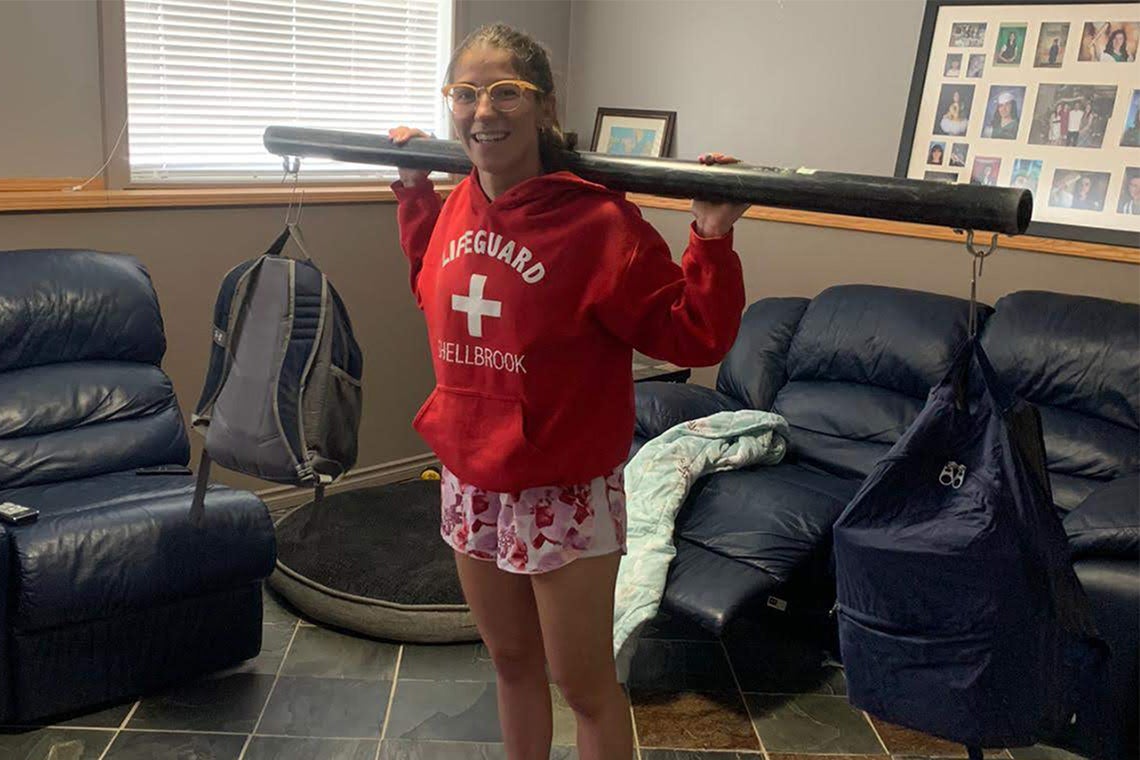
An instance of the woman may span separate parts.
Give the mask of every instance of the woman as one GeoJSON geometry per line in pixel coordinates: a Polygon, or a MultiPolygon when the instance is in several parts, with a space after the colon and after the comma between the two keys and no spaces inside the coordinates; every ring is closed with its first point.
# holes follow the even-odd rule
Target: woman
{"type": "Polygon", "coordinates": [[[1099,60],[1103,62],[1127,62],[1132,60],[1127,49],[1127,40],[1124,28],[1113,30],[1109,35],[1108,40],[1103,51],[1099,56],[1099,60]]]}
{"type": "MultiPolygon", "coordinates": [[[[694,202],[689,245],[678,267],[664,241],[623,196],[558,169],[563,141],[555,115],[555,95],[548,55],[536,41],[508,27],[497,25],[475,30],[454,53],[444,89],[456,132],[475,169],[441,202],[425,172],[402,170],[395,185],[402,246],[410,262],[412,287],[427,322],[437,385],[413,423],[443,463],[441,534],[454,550],[462,588],[497,671],[500,719],[509,760],[547,759],[551,746],[552,714],[545,664],[576,717],[581,760],[624,760],[633,754],[630,710],[614,669],[612,632],[615,580],[625,545],[625,508],[622,474],[633,431],[632,350],[688,366],[719,362],[735,339],[744,303],[742,273],[730,232],[748,206],[694,202]]],[[[398,144],[424,133],[401,127],[390,134],[398,144]]],[[[701,161],[723,163],[735,160],[714,153],[701,161]]]]}
{"type": "Polygon", "coordinates": [[[998,60],[1004,63],[1012,63],[1016,61],[1017,57],[1017,38],[1015,33],[1011,31],[1008,36],[1005,46],[999,51],[998,60]]]}
{"type": "Polygon", "coordinates": [[[1016,139],[1019,126],[1019,115],[1015,98],[1013,94],[1004,90],[998,97],[996,107],[990,122],[986,128],[984,136],[996,139],[1016,139]]]}

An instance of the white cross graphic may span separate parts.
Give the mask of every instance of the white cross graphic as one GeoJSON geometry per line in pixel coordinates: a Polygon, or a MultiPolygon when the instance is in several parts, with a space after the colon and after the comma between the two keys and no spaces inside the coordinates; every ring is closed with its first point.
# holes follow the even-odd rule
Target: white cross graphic
{"type": "Polygon", "coordinates": [[[452,295],[452,310],[467,312],[468,333],[473,337],[482,338],[482,317],[500,317],[502,301],[484,299],[483,294],[487,276],[478,274],[472,274],[470,279],[469,294],[465,296],[456,294],[452,295]]]}

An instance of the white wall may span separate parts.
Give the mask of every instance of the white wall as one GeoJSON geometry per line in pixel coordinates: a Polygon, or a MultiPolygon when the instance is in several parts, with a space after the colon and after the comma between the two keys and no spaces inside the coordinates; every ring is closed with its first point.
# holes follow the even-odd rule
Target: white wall
{"type": "Polygon", "coordinates": [[[708,150],[726,151],[753,163],[891,175],[894,168],[924,8],[922,0],[707,0],[700,2],[621,0],[573,0],[569,60],[572,67],[568,128],[578,131],[587,149],[598,106],[672,110],[678,113],[673,155],[689,158],[708,150]]]}

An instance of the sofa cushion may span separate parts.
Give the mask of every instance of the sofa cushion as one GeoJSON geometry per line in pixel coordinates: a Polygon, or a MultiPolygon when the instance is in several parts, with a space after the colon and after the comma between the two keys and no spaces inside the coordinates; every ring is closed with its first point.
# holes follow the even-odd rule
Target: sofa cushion
{"type": "Polygon", "coordinates": [[[785,365],[788,348],[801,318],[809,303],[807,298],[766,298],[752,304],[746,310],[734,345],[721,363],[716,384],[717,390],[742,402],[747,408],[769,410],[776,394],[786,381],[785,365]]]}
{"type": "Polygon", "coordinates": [[[679,424],[724,411],[736,411],[742,408],[741,403],[732,397],[703,386],[661,381],[649,381],[635,384],[635,437],[652,438],[679,424]]]}
{"type": "Polygon", "coordinates": [[[1107,481],[1137,472],[1140,464],[1140,306],[1091,297],[1023,290],[1001,298],[982,335],[982,343],[999,377],[1012,392],[1038,406],[1041,411],[1048,466],[1053,483],[1055,503],[1064,510],[1074,508],[1083,497],[1107,481]]]}
{"type": "Polygon", "coordinates": [[[0,487],[16,487],[91,476],[127,469],[161,464],[185,464],[191,455],[181,413],[171,382],[159,367],[146,363],[95,360],[83,362],[66,362],[0,373],[0,487]]]}
{"type": "Polygon", "coordinates": [[[781,464],[769,467],[757,467],[713,474],[698,481],[677,518],[676,533],[690,542],[763,571],[782,584],[814,553],[827,550],[833,524],[859,486],[859,480],[843,479],[802,465],[781,464]]]}
{"type": "Polygon", "coordinates": [[[1095,556],[1140,560],[1140,476],[1135,475],[1116,480],[1095,490],[1083,503],[1064,517],[1064,527],[1069,539],[1070,550],[1074,558],[1095,556]]]}
{"type": "Polygon", "coordinates": [[[999,299],[994,317],[986,324],[982,343],[1001,380],[1009,385],[1011,391],[1037,405],[1065,408],[1113,423],[1134,432],[1140,429],[1140,374],[1137,370],[1140,353],[1140,306],[1090,297],[1022,290],[999,299]]]}
{"type": "Polygon", "coordinates": [[[661,605],[696,622],[704,629],[719,636],[748,602],[779,587],[780,581],[754,566],[744,565],[733,559],[682,538],[676,538],[676,555],[669,568],[661,605]]]}
{"type": "Polygon", "coordinates": [[[166,347],[158,301],[147,271],[131,256],[70,249],[45,249],[0,252],[0,346],[0,372],[69,361],[112,360],[159,364],[166,347]]]}
{"type": "MultiPolygon", "coordinates": [[[[953,357],[967,336],[968,302],[962,299],[931,293],[869,285],[846,285],[827,289],[814,298],[801,319],[788,353],[787,368],[789,380],[835,381],[878,386],[918,399],[925,399],[931,387],[943,379],[953,357]]],[[[989,312],[988,307],[980,306],[979,315],[983,320],[989,312]]]]}
{"type": "Polygon", "coordinates": [[[16,631],[27,632],[117,615],[233,587],[268,576],[275,562],[275,540],[267,509],[254,494],[214,485],[208,489],[202,525],[192,525],[188,516],[195,480],[193,476],[167,475],[139,476],[133,470],[66,482],[0,490],[0,501],[11,501],[41,510],[37,522],[8,528],[11,548],[10,571],[14,576],[9,624],[16,631]]]}

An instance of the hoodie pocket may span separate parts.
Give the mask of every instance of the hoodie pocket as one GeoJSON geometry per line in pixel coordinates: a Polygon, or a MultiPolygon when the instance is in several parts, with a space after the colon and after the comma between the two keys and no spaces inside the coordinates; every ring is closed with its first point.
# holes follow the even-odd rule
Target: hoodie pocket
{"type": "MultiPolygon", "coordinates": [[[[490,396],[469,390],[437,386],[414,419],[413,426],[428,443],[445,464],[451,463],[473,473],[499,473],[519,468],[532,468],[545,457],[544,452],[532,442],[527,433],[526,416],[521,401],[514,398],[490,396]]],[[[492,476],[478,486],[493,488],[493,481],[499,478],[492,476]]]]}

